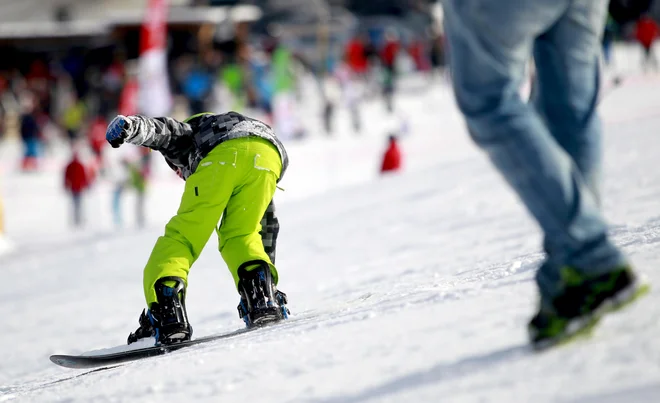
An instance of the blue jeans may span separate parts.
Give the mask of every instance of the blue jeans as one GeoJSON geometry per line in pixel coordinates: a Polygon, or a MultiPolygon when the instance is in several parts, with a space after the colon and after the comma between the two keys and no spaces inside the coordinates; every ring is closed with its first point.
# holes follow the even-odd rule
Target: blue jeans
{"type": "Polygon", "coordinates": [[[602,274],[626,264],[625,258],[609,239],[599,203],[599,184],[601,168],[601,124],[596,112],[599,89],[599,57],[608,1],[602,0],[444,0],[445,30],[449,43],[450,63],[457,102],[465,117],[471,137],[487,154],[493,163],[516,192],[542,229],[547,259],[538,272],[536,278],[542,297],[547,300],[559,293],[563,286],[559,273],[561,267],[570,266],[587,276],[602,274]],[[528,103],[521,98],[519,89],[525,77],[525,70],[533,55],[536,67],[533,97],[528,103]]]}

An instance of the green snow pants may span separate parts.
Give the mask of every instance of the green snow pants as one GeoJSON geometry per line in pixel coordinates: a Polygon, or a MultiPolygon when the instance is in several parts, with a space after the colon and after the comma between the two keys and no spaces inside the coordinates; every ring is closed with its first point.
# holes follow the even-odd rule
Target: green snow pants
{"type": "Polygon", "coordinates": [[[267,140],[254,136],[227,140],[215,147],[200,163],[197,169],[186,181],[185,188],[177,214],[166,225],[164,235],[158,238],[144,271],[144,289],[147,305],[157,301],[154,285],[159,278],[170,276],[180,277],[186,282],[191,265],[196,261],[215,228],[219,241],[219,250],[237,285],[238,281],[237,270],[244,263],[256,260],[266,261],[270,266],[275,284],[278,278],[276,269],[265,251],[260,234],[262,217],[273,197],[282,168],[281,158],[275,146],[267,140]]]}

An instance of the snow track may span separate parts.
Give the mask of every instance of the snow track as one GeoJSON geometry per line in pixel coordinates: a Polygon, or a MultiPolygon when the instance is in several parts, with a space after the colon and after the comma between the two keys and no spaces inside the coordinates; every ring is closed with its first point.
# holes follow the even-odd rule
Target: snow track
{"type": "MultiPolygon", "coordinates": [[[[56,187],[44,187],[44,182],[60,180],[54,173],[30,178],[9,175],[3,185],[6,211],[36,204],[33,220],[7,219],[17,249],[0,258],[3,286],[0,301],[3,327],[0,354],[0,401],[150,402],[161,401],[354,403],[361,402],[513,402],[654,402],[660,392],[660,293],[659,249],[660,233],[660,117],[649,114],[627,121],[623,115],[632,101],[643,104],[640,110],[660,110],[660,79],[648,77],[627,83],[604,101],[606,132],[604,204],[614,239],[656,286],[647,297],[622,312],[605,318],[591,339],[540,354],[529,353],[524,326],[535,308],[534,272],[541,259],[539,231],[481,153],[470,144],[444,87],[438,85],[437,92],[403,99],[401,107],[415,117],[410,136],[402,141],[408,167],[399,175],[377,178],[372,171],[356,170],[350,181],[341,181],[357,168],[321,151],[342,144],[349,149],[382,150],[385,132],[357,138],[347,135],[333,140],[315,139],[291,147],[291,174],[281,185],[288,190],[278,195],[281,226],[277,264],[280,271],[280,288],[290,296],[291,322],[98,372],[67,370],[51,365],[47,356],[56,353],[78,353],[121,344],[134,328],[143,305],[141,271],[156,238],[178,202],[180,185],[163,177],[150,188],[149,203],[157,203],[147,230],[114,232],[100,224],[80,233],[66,233],[65,221],[44,210],[43,205],[65,212],[66,202],[56,187]],[[434,101],[440,112],[435,116],[416,115],[434,101]],[[38,201],[17,190],[40,188],[38,201]],[[328,181],[308,187],[317,177],[328,181]]],[[[236,314],[237,295],[212,239],[189,276],[188,312],[197,337],[228,331],[242,326],[236,314]]],[[[364,154],[363,166],[377,167],[377,152],[364,154]]],[[[109,190],[101,184],[94,197],[101,201],[109,190]]],[[[101,208],[95,218],[103,223],[109,213],[101,208]]]]}

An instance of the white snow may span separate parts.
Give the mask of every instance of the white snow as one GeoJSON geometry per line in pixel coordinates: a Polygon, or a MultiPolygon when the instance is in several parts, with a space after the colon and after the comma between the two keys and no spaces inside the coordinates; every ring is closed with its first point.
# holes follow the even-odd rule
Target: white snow
{"type": "Polygon", "coordinates": [[[1,234],[0,235],[0,255],[7,253],[8,253],[13,250],[14,246],[12,242],[5,236],[1,234]]]}
{"type": "MultiPolygon", "coordinates": [[[[141,231],[133,228],[131,199],[126,200],[127,227],[114,230],[110,212],[111,184],[99,183],[86,200],[88,226],[85,230],[71,231],[68,226],[68,201],[61,189],[60,170],[66,153],[55,149],[44,173],[29,175],[16,174],[12,151],[20,149],[16,143],[0,146],[0,164],[7,235],[16,248],[0,258],[1,290],[0,401],[65,402],[292,402],[337,403],[370,402],[656,402],[660,391],[660,296],[656,289],[640,302],[602,322],[591,339],[537,355],[527,350],[525,326],[535,307],[534,271],[541,258],[539,231],[504,182],[468,138],[447,85],[414,83],[401,97],[397,119],[406,118],[409,134],[401,139],[406,166],[402,173],[379,178],[377,169],[391,123],[385,116],[382,103],[367,105],[363,113],[375,123],[360,136],[351,132],[348,113],[333,138],[315,132],[304,142],[288,144],[291,165],[276,197],[281,224],[277,265],[280,271],[280,288],[288,294],[292,316],[287,323],[94,373],[57,367],[47,359],[50,354],[81,353],[123,345],[143,309],[142,268],[167,219],[176,211],[183,183],[164,167],[148,191],[148,227],[141,231]]],[[[655,285],[660,284],[658,265],[660,238],[660,77],[628,72],[622,86],[608,94],[601,104],[606,134],[604,208],[615,240],[655,285]]],[[[234,330],[243,326],[236,313],[237,295],[213,238],[191,271],[187,306],[196,337],[234,330]]]]}

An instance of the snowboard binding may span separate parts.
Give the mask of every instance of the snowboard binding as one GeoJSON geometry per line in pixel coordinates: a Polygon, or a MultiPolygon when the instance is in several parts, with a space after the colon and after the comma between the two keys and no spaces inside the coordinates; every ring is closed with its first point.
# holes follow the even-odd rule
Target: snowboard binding
{"type": "Polygon", "coordinates": [[[265,262],[261,261],[257,262],[246,262],[238,268],[238,272],[239,280],[238,285],[238,289],[241,299],[237,308],[240,317],[245,323],[247,327],[259,326],[278,321],[283,319],[287,319],[290,313],[286,305],[288,301],[286,294],[276,289],[273,283],[272,274],[269,265],[265,262]],[[257,264],[259,266],[249,271],[245,268],[257,264]]]}
{"type": "Polygon", "coordinates": [[[157,344],[170,344],[190,340],[192,333],[192,327],[188,321],[185,305],[185,284],[182,278],[176,277],[162,277],[154,284],[158,302],[152,303],[149,310],[143,310],[139,320],[140,327],[135,332],[130,334],[128,338],[128,345],[141,339],[149,337],[155,337],[157,344]],[[174,282],[174,287],[166,286],[164,282],[174,282]]]}

